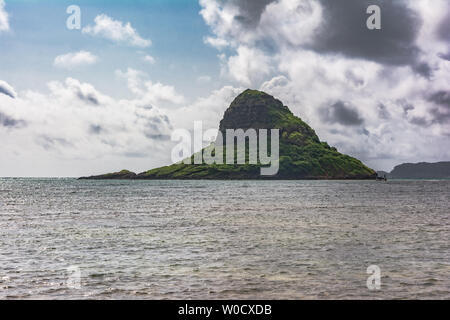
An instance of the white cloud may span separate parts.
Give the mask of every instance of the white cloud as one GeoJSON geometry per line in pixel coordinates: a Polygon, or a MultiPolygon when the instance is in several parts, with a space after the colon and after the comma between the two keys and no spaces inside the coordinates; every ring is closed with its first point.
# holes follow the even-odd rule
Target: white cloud
{"type": "MultiPolygon", "coordinates": [[[[115,99],[101,92],[92,85],[70,77],[63,81],[53,81],[48,84],[48,91],[24,91],[14,99],[4,94],[0,94],[0,134],[2,138],[2,153],[0,171],[0,176],[78,176],[110,172],[126,168],[138,172],[169,164],[171,160],[171,150],[176,143],[169,140],[174,128],[185,128],[192,131],[194,121],[203,121],[205,129],[217,128],[225,110],[233,100],[243,89],[227,86],[189,104],[179,104],[186,100],[175,91],[173,87],[149,81],[146,74],[137,70],[129,69],[123,72],[117,70],[117,75],[127,79],[130,89],[135,93],[132,99],[115,99]],[[162,108],[166,103],[177,104],[177,108],[162,108]]],[[[6,83],[2,80],[0,87],[7,88],[6,83]]]]}
{"type": "Polygon", "coordinates": [[[143,61],[148,63],[151,64],[155,64],[156,61],[155,58],[149,55],[145,55],[143,58],[143,61]]]}
{"type": "Polygon", "coordinates": [[[115,20],[104,14],[96,16],[94,26],[88,26],[82,29],[82,32],[89,35],[101,37],[117,42],[126,44],[137,47],[149,47],[151,44],[151,40],[142,38],[135,29],[131,26],[130,22],[125,23],[125,24],[121,21],[115,20]]]}
{"type": "Polygon", "coordinates": [[[270,2],[271,1],[254,1],[247,4],[242,4],[236,1],[199,0],[202,8],[200,13],[206,22],[211,28],[214,34],[214,38],[210,36],[205,38],[205,42],[218,49],[223,49],[227,47],[252,46],[257,42],[262,40],[269,39],[279,45],[298,45],[308,43],[323,20],[323,13],[320,4],[315,0],[282,0],[270,2]],[[243,18],[240,6],[245,7],[254,14],[257,9],[252,7],[264,6],[266,3],[267,5],[261,12],[257,22],[252,26],[247,26],[238,22],[243,18]]]}
{"type": "Polygon", "coordinates": [[[238,24],[236,22],[236,18],[239,14],[238,8],[230,1],[200,0],[200,5],[203,7],[200,13],[204,20],[211,28],[215,36],[216,37],[206,37],[205,42],[213,46],[221,49],[227,46],[237,46],[237,44],[244,44],[249,43],[254,36],[254,33],[248,32],[238,24]]]}
{"type": "Polygon", "coordinates": [[[178,109],[174,109],[166,110],[174,127],[190,130],[193,130],[194,121],[202,121],[204,129],[218,129],[220,121],[223,117],[224,113],[236,96],[244,90],[244,88],[237,88],[230,86],[225,86],[222,88],[217,90],[213,90],[210,95],[196,99],[193,103],[184,106],[178,109]]]}
{"type": "Polygon", "coordinates": [[[316,31],[320,26],[323,20],[323,12],[322,8],[317,1],[311,0],[296,1],[288,0],[281,0],[283,1],[274,2],[268,5],[261,16],[258,28],[258,38],[267,37],[274,40],[279,46],[283,46],[287,45],[296,46],[302,45],[310,43],[314,36],[316,31]]]}
{"type": "Polygon", "coordinates": [[[98,106],[112,104],[113,100],[109,97],[101,93],[97,90],[91,84],[87,83],[81,83],[79,80],[68,77],[64,83],[57,81],[50,81],[47,85],[51,92],[51,96],[56,99],[63,99],[68,100],[64,103],[72,105],[74,108],[78,107],[83,107],[84,105],[93,106],[98,106]]]}
{"type": "Polygon", "coordinates": [[[450,155],[450,107],[448,103],[450,76],[450,43],[437,36],[436,31],[450,14],[450,7],[447,0],[421,0],[404,2],[417,14],[422,23],[418,25],[418,35],[414,44],[418,49],[417,61],[427,61],[434,75],[429,78],[422,76],[410,65],[387,65],[375,59],[356,58],[350,54],[324,53],[310,49],[316,39],[322,26],[327,22],[323,4],[329,2],[320,0],[287,0],[252,2],[244,3],[228,0],[200,0],[202,17],[213,33],[204,41],[220,50],[219,56],[222,67],[222,75],[232,78],[238,85],[261,89],[279,98],[314,128],[322,139],[338,147],[341,151],[358,157],[374,168],[390,170],[393,165],[408,161],[435,161],[448,160],[450,155]],[[342,117],[351,115],[356,121],[351,124],[342,117]],[[338,103],[339,108],[327,113],[321,110],[328,110],[338,103]],[[345,109],[352,112],[338,114],[345,109]],[[330,115],[341,116],[334,120],[330,115]]]}
{"type": "Polygon", "coordinates": [[[142,100],[149,104],[154,104],[173,108],[185,102],[185,99],[183,95],[179,94],[173,86],[163,84],[159,82],[154,83],[148,79],[148,75],[141,71],[130,68],[128,68],[126,72],[120,70],[116,70],[116,75],[127,80],[128,88],[142,100]]]}
{"type": "Polygon", "coordinates": [[[237,49],[237,54],[229,58],[224,70],[222,70],[226,75],[227,71],[230,76],[241,84],[248,86],[263,80],[265,76],[270,74],[272,67],[271,61],[269,57],[265,55],[262,51],[256,48],[252,48],[245,46],[239,46],[237,49]]]}
{"type": "MultiPolygon", "coordinates": [[[[278,48],[290,47],[307,44],[311,41],[315,31],[323,20],[323,14],[321,6],[314,0],[285,0],[275,1],[267,5],[261,13],[258,23],[254,26],[250,27],[243,25],[238,22],[242,16],[238,3],[233,1],[201,0],[202,9],[200,13],[215,35],[204,38],[206,43],[220,50],[227,48],[234,50],[236,54],[221,54],[222,74],[245,86],[259,85],[270,76],[276,76],[272,72],[278,61],[274,53],[268,53],[259,47],[259,43],[266,43],[278,48]]],[[[254,10],[253,4],[249,4],[249,10],[254,10]]]]}
{"type": "Polygon", "coordinates": [[[206,37],[204,40],[205,43],[210,45],[220,50],[230,45],[225,39],[220,38],[206,37]]]}
{"type": "Polygon", "coordinates": [[[5,9],[5,4],[4,0],[0,0],[0,32],[10,30],[9,21],[9,16],[5,9]]]}
{"type": "Polygon", "coordinates": [[[373,168],[390,170],[393,166],[402,162],[437,161],[450,158],[450,148],[448,124],[433,120],[430,111],[437,107],[425,98],[429,93],[443,87],[443,82],[450,81],[448,74],[450,66],[444,67],[436,81],[429,81],[417,75],[409,67],[404,67],[389,75],[384,73],[385,69],[377,63],[323,56],[311,52],[297,51],[283,54],[283,60],[279,65],[280,75],[262,84],[261,89],[281,99],[296,114],[312,126],[323,140],[337,147],[342,152],[356,156],[373,168]],[[358,116],[364,121],[355,125],[347,125],[341,121],[331,121],[321,116],[321,110],[329,110],[336,102],[340,102],[356,111],[358,116]],[[421,120],[423,124],[417,125],[421,120]]]}
{"type": "Polygon", "coordinates": [[[85,51],[81,51],[77,52],[69,53],[57,56],[54,60],[54,66],[61,68],[68,69],[72,69],[81,66],[86,65],[90,65],[94,64],[98,61],[98,57],[89,52],[85,51]]]}
{"type": "Polygon", "coordinates": [[[8,175],[29,176],[82,175],[105,172],[127,168],[138,171],[169,163],[171,146],[170,138],[172,126],[168,118],[160,108],[148,105],[142,99],[122,100],[114,99],[100,92],[90,84],[69,77],[64,82],[54,81],[48,84],[49,92],[26,91],[15,99],[0,94],[0,134],[2,138],[2,157],[0,169],[0,176],[8,175]]]}
{"type": "MultiPolygon", "coordinates": [[[[416,40],[420,58],[429,63],[433,70],[433,77],[427,79],[417,74],[408,66],[391,66],[334,53],[319,54],[308,47],[321,28],[325,14],[318,0],[277,0],[264,7],[257,19],[246,22],[239,8],[240,2],[221,0],[201,0],[201,14],[213,33],[204,41],[218,49],[223,75],[234,81],[232,86],[226,86],[190,103],[173,86],[150,80],[148,75],[138,70],[115,71],[117,75],[125,79],[133,98],[120,100],[109,97],[90,84],[72,78],[49,83],[49,92],[23,91],[18,95],[8,83],[0,80],[0,134],[2,138],[2,162],[0,175],[32,175],[36,168],[49,175],[101,173],[124,168],[140,171],[170,162],[170,143],[167,139],[173,127],[191,129],[194,121],[202,120],[205,128],[217,128],[224,112],[234,98],[246,87],[259,88],[281,99],[292,111],[310,124],[322,139],[338,147],[340,151],[357,156],[376,169],[390,169],[394,165],[406,161],[436,161],[450,159],[450,140],[449,109],[445,104],[447,94],[432,98],[433,93],[449,92],[450,74],[450,61],[443,59],[442,55],[450,56],[450,44],[437,37],[435,31],[448,13],[448,0],[420,0],[408,2],[418,13],[422,21],[420,32],[416,40]],[[324,118],[320,110],[329,108],[340,101],[342,107],[353,110],[361,120],[350,126],[329,111],[324,118]]],[[[83,33],[138,47],[148,47],[152,42],[142,38],[130,24],[115,20],[105,15],[98,15],[94,25],[83,29],[83,33]]],[[[0,0],[0,27],[10,29],[3,0],[0,0]]],[[[61,58],[55,65],[66,66],[74,57],[61,58]]],[[[207,76],[201,76],[197,81],[208,81],[207,76]]],[[[258,5],[269,1],[252,2],[258,5]]],[[[154,60],[141,57],[150,63],[154,60]]]]}
{"type": "Polygon", "coordinates": [[[116,76],[117,76],[126,80],[127,81],[128,89],[133,93],[137,95],[143,95],[144,93],[142,86],[142,84],[144,80],[148,75],[144,72],[132,68],[128,68],[125,72],[118,70],[115,71],[116,76]]]}
{"type": "Polygon", "coordinates": [[[0,80],[0,95],[5,95],[11,98],[16,98],[17,96],[17,94],[13,87],[6,82],[2,80],[0,80]]]}
{"type": "Polygon", "coordinates": [[[201,76],[200,75],[197,79],[198,82],[203,83],[208,83],[212,81],[212,80],[211,76],[205,75],[201,76]]]}
{"type": "Polygon", "coordinates": [[[180,94],[178,94],[173,86],[165,85],[159,82],[154,83],[151,81],[146,81],[145,84],[146,91],[145,92],[144,99],[148,100],[151,103],[156,103],[165,102],[173,104],[181,104],[185,102],[185,98],[180,94]]]}

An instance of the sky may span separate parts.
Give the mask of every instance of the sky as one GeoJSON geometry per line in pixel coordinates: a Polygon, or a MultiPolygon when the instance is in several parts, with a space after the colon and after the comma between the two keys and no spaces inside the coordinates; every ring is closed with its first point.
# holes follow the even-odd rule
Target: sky
{"type": "Polygon", "coordinates": [[[193,129],[195,121],[202,121],[204,129],[217,128],[224,112],[235,96],[247,88],[262,90],[276,97],[315,129],[320,138],[344,153],[357,157],[373,169],[389,171],[402,162],[450,161],[450,2],[446,0],[170,0],[98,1],[0,0],[0,176],[73,177],[116,171],[124,168],[139,172],[171,163],[171,151],[176,142],[170,140],[174,129],[193,129]],[[369,5],[378,5],[381,10],[381,30],[369,30],[366,25],[369,5]],[[81,14],[80,29],[69,29],[65,23],[70,16],[66,11],[70,5],[78,5],[81,14]]]}

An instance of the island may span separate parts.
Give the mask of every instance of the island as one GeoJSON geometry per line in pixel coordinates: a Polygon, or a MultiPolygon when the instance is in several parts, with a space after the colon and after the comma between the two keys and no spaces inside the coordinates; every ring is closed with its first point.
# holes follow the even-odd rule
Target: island
{"type": "MultiPolygon", "coordinates": [[[[257,129],[279,129],[279,169],[276,175],[266,176],[260,174],[261,163],[253,164],[208,164],[204,163],[196,164],[186,164],[182,162],[136,174],[127,170],[98,176],[83,177],[79,179],[103,180],[108,179],[148,179],[154,180],[177,179],[181,180],[194,179],[240,180],[247,179],[251,180],[262,179],[295,180],[327,179],[331,180],[342,179],[376,179],[377,173],[357,159],[341,153],[326,142],[321,141],[313,129],[306,123],[294,114],[279,100],[268,94],[261,91],[247,89],[235,98],[225,113],[219,127],[219,131],[225,134],[227,129],[257,129]]],[[[199,152],[206,152],[207,147],[199,152]]],[[[196,156],[192,155],[192,159],[196,156]]]]}
{"type": "Polygon", "coordinates": [[[396,166],[387,176],[392,179],[450,179],[450,162],[443,162],[429,163],[425,162],[417,163],[406,163],[396,166]]]}

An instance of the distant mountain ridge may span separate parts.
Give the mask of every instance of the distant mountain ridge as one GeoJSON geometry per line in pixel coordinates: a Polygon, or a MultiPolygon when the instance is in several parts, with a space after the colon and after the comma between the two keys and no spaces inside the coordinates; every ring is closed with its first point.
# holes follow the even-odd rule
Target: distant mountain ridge
{"type": "MultiPolygon", "coordinates": [[[[219,131],[223,133],[228,129],[253,129],[257,130],[266,129],[279,129],[279,169],[277,174],[272,176],[262,176],[260,170],[263,164],[251,164],[247,163],[239,165],[235,164],[192,164],[178,163],[168,166],[154,169],[137,175],[127,170],[106,175],[87,177],[82,179],[216,179],[345,179],[376,179],[376,172],[366,166],[358,159],[339,153],[336,148],[330,146],[325,142],[321,142],[313,129],[298,117],[293,114],[281,101],[261,91],[247,89],[237,96],[226,111],[219,127],[219,131]]],[[[235,156],[236,150],[232,150],[235,156]]],[[[200,152],[205,152],[206,148],[200,152]]],[[[194,154],[190,159],[194,159],[194,154]]]]}
{"type": "Polygon", "coordinates": [[[420,163],[406,163],[396,166],[387,176],[392,179],[450,179],[450,162],[442,162],[432,163],[422,162],[420,163]]]}

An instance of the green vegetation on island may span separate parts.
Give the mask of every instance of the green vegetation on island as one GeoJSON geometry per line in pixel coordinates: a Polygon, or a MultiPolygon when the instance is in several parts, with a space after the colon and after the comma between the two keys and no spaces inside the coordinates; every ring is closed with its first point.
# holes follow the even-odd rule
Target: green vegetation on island
{"type": "Polygon", "coordinates": [[[450,161],[445,162],[429,163],[424,162],[418,163],[406,163],[396,166],[390,173],[384,172],[377,173],[381,176],[385,175],[391,179],[450,179],[450,161]]]}
{"type": "MultiPolygon", "coordinates": [[[[358,159],[339,153],[334,147],[330,147],[326,142],[321,142],[313,129],[298,117],[293,114],[282,102],[263,92],[254,90],[246,90],[237,97],[226,111],[218,129],[225,136],[226,129],[279,129],[279,169],[277,174],[272,176],[262,176],[260,170],[262,164],[248,164],[249,155],[246,149],[246,164],[189,164],[179,163],[151,170],[135,175],[127,170],[114,174],[90,177],[84,179],[112,179],[116,178],[141,179],[376,179],[376,172],[366,166],[358,159]]],[[[223,155],[226,156],[226,147],[223,155]]],[[[236,155],[236,149],[232,152],[236,155]]],[[[201,151],[205,152],[207,148],[201,151]]]]}

